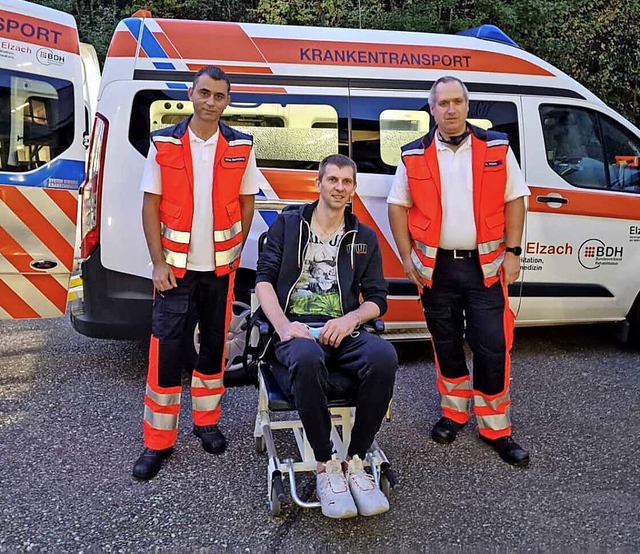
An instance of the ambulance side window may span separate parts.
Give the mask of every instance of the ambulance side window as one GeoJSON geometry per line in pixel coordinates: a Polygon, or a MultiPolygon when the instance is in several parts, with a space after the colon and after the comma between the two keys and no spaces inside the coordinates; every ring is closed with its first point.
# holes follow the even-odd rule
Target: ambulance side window
{"type": "Polygon", "coordinates": [[[70,147],[74,139],[74,99],[72,83],[66,80],[3,69],[0,73],[0,170],[19,173],[33,170],[53,160],[70,147]]]}
{"type": "MultiPolygon", "coordinates": [[[[425,100],[417,98],[379,97],[374,98],[354,97],[351,104],[352,116],[352,156],[358,165],[359,172],[393,174],[400,158],[400,147],[426,134],[434,124],[425,100]]],[[[512,102],[498,101],[470,100],[468,120],[473,124],[486,129],[506,133],[509,137],[510,145],[518,161],[520,160],[519,131],[517,108],[512,102]]]]}
{"type": "MultiPolygon", "coordinates": [[[[348,154],[347,131],[347,97],[332,97],[316,95],[272,94],[262,94],[233,92],[232,101],[220,119],[228,125],[254,137],[254,145],[258,166],[266,168],[306,169],[315,170],[322,159],[328,155],[338,153],[348,154]]],[[[192,103],[187,99],[186,91],[169,91],[148,90],[138,92],[134,99],[129,130],[129,141],[145,157],[149,148],[149,133],[180,122],[193,113],[192,103]]]]}
{"type": "Polygon", "coordinates": [[[608,188],[608,181],[605,169],[604,154],[600,131],[597,116],[595,112],[583,108],[552,105],[541,105],[540,111],[547,161],[552,169],[566,181],[574,186],[589,188],[608,188]]]}
{"type": "Polygon", "coordinates": [[[615,121],[605,115],[600,115],[604,145],[605,157],[609,173],[611,189],[625,192],[640,193],[640,139],[629,132],[615,121]]]}

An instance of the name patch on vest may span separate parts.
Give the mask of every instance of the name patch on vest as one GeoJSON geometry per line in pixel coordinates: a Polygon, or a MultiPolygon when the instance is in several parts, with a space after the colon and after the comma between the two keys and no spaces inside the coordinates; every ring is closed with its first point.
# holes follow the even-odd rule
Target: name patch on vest
{"type": "MultiPolygon", "coordinates": [[[[368,245],[365,243],[355,243],[353,246],[354,254],[359,255],[366,255],[368,251],[368,245]]],[[[351,244],[347,244],[347,252],[351,252],[351,244]]]]}
{"type": "Polygon", "coordinates": [[[502,161],[501,160],[497,160],[495,161],[491,161],[485,162],[485,167],[494,167],[502,165],[502,161]]]}
{"type": "Polygon", "coordinates": [[[243,156],[240,156],[236,157],[225,157],[223,161],[231,163],[236,162],[244,162],[246,159],[247,158],[243,156]]]}

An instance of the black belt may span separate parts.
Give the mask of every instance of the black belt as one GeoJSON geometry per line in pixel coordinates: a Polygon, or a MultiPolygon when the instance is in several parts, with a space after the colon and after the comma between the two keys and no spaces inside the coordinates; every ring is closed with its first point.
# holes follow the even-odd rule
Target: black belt
{"type": "Polygon", "coordinates": [[[457,259],[469,259],[478,257],[478,250],[464,250],[458,249],[450,250],[446,249],[438,248],[438,256],[443,256],[452,258],[457,259]]]}

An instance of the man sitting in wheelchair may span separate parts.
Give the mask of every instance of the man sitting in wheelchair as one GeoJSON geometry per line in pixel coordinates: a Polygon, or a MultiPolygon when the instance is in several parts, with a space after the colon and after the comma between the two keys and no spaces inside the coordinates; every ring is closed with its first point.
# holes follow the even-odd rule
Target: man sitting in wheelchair
{"type": "Polygon", "coordinates": [[[311,204],[287,207],[270,227],[264,248],[257,265],[256,293],[263,312],[275,330],[274,343],[274,372],[281,387],[291,393],[317,463],[317,492],[324,516],[336,518],[381,514],[389,509],[389,502],[362,465],[391,401],[398,361],[394,348],[390,343],[362,328],[362,324],[380,316],[386,311],[387,286],[382,274],[382,260],[375,232],[358,221],[348,206],[356,191],[356,165],[349,157],[338,154],[329,156],[321,162],[316,180],[319,199],[311,204]],[[346,459],[340,461],[333,452],[330,438],[331,424],[328,397],[337,393],[331,373],[346,375],[356,383],[355,403],[356,415],[346,459]]]}

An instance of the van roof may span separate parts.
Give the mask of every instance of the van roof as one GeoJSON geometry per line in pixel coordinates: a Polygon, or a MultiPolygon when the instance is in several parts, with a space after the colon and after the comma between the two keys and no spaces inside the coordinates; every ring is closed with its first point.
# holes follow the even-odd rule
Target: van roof
{"type": "Polygon", "coordinates": [[[189,84],[195,71],[206,65],[216,65],[229,74],[233,83],[264,85],[303,86],[314,83],[324,86],[346,85],[359,87],[428,89],[438,77],[448,74],[461,78],[472,91],[494,91],[585,98],[598,103],[603,103],[585,88],[555,67],[527,52],[503,41],[491,41],[469,36],[411,32],[331,28],[291,26],[222,22],[128,18],[119,23],[109,49],[102,79],[123,79],[121,71],[126,67],[133,73],[128,78],[189,84]],[[112,75],[109,65],[117,60],[120,76],[112,75]]]}

